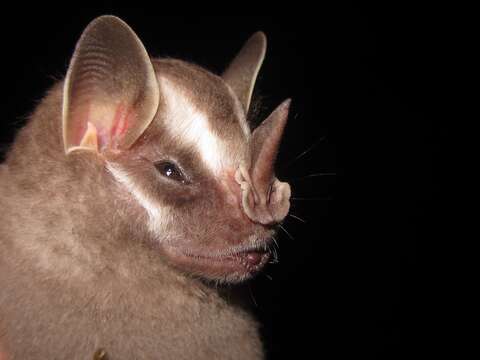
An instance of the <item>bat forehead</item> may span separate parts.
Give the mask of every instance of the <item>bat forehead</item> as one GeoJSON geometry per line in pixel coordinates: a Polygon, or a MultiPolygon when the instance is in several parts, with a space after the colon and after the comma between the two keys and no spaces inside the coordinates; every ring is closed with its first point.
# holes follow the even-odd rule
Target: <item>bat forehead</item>
{"type": "Polygon", "coordinates": [[[206,166],[216,173],[237,165],[246,152],[250,131],[241,105],[229,87],[218,77],[198,67],[175,60],[161,60],[154,63],[161,94],[161,103],[157,117],[163,131],[180,143],[195,150],[200,156],[206,166]]]}

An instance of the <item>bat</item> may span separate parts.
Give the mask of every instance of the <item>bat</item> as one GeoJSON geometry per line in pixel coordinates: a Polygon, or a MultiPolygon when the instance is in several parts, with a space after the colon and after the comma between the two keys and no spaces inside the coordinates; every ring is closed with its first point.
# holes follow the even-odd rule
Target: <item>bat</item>
{"type": "Polygon", "coordinates": [[[172,58],[150,58],[138,37],[126,23],[114,16],[100,16],[88,25],[79,39],[64,79],[53,85],[19,133],[0,167],[0,198],[3,211],[0,221],[0,360],[61,359],[262,359],[264,355],[257,322],[252,315],[219,295],[216,284],[237,284],[255,277],[269,261],[274,233],[289,211],[291,190],[289,184],[278,179],[274,171],[274,164],[288,116],[290,100],[284,101],[253,131],[247,120],[254,84],[266,52],[266,37],[262,32],[254,33],[221,75],[216,75],[194,64],[172,58]]]}

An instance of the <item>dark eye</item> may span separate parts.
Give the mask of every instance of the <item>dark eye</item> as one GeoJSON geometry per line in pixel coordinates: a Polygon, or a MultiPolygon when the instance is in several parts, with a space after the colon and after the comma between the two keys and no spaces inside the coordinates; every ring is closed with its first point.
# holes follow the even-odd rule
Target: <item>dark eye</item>
{"type": "Polygon", "coordinates": [[[185,178],[183,174],[177,166],[173,163],[169,161],[160,161],[156,163],[155,162],[155,166],[157,170],[158,170],[160,174],[170,179],[179,182],[184,183],[186,182],[185,178]]]}

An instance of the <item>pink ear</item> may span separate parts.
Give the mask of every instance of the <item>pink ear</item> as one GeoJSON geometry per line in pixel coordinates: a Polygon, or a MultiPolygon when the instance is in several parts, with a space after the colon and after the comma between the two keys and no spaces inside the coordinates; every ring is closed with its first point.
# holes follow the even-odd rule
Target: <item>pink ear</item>
{"type": "Polygon", "coordinates": [[[266,53],[267,41],[265,34],[262,32],[257,32],[249,38],[240,51],[222,75],[222,77],[229,86],[231,87],[243,106],[246,113],[248,113],[251,98],[256,79],[266,53]]]}
{"type": "Polygon", "coordinates": [[[159,101],[159,90],[153,66],[141,42],[128,25],[114,16],[102,16],[91,22],[84,31],[77,45],[68,70],[64,86],[63,115],[63,124],[64,144],[66,153],[76,150],[92,150],[100,152],[107,150],[125,149],[131,146],[150,124],[157,110],[159,101]]]}

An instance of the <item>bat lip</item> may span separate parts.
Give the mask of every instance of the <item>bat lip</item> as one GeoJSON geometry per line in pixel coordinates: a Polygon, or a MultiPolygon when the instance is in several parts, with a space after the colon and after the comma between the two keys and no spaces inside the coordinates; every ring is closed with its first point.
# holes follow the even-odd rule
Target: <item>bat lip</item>
{"type": "Polygon", "coordinates": [[[258,267],[266,256],[270,256],[271,253],[269,249],[258,248],[254,249],[250,249],[229,254],[221,255],[212,255],[210,256],[201,254],[189,253],[185,253],[186,256],[197,259],[202,259],[221,262],[229,262],[227,261],[239,262],[248,267],[258,267]]]}
{"type": "Polygon", "coordinates": [[[238,282],[250,278],[260,271],[269,261],[272,253],[269,247],[269,241],[262,241],[261,245],[251,246],[241,246],[217,252],[213,251],[209,253],[205,251],[199,252],[177,246],[168,246],[168,251],[174,263],[182,268],[186,268],[195,274],[208,278],[213,278],[219,280],[223,279],[229,282],[238,282]]]}

